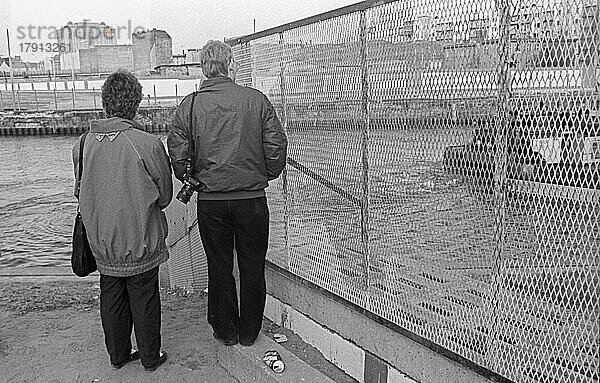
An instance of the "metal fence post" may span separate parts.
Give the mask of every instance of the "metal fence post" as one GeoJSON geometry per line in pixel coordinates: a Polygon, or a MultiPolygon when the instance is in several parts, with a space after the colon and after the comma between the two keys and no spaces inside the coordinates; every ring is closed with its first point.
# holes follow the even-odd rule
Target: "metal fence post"
{"type": "Polygon", "coordinates": [[[176,105],[178,105],[179,104],[178,99],[178,85],[179,84],[175,83],[175,95],[176,105]]]}
{"type": "Polygon", "coordinates": [[[507,159],[507,147],[509,119],[510,77],[509,61],[510,43],[510,25],[511,21],[510,4],[508,0],[496,0],[496,7],[499,11],[500,21],[500,32],[498,49],[499,59],[497,70],[497,86],[498,118],[496,118],[495,147],[494,163],[495,163],[493,188],[494,196],[494,244],[492,274],[494,281],[492,285],[490,304],[488,310],[490,331],[487,340],[487,365],[495,370],[499,359],[494,340],[498,337],[498,316],[499,294],[501,279],[502,255],[505,237],[506,189],[507,159]]]}
{"type": "MultiPolygon", "coordinates": [[[[279,36],[280,70],[280,87],[282,110],[282,117],[281,115],[284,130],[287,135],[288,129],[287,106],[286,94],[285,49],[284,32],[280,32],[279,36]]],[[[282,177],[282,185],[284,201],[284,218],[286,259],[289,269],[289,246],[290,242],[289,237],[289,200],[288,181],[287,166],[283,168],[282,177]]]]}
{"type": "Polygon", "coordinates": [[[20,95],[20,91],[18,88],[16,91],[17,103],[18,108],[19,112],[21,110],[20,95]]]}
{"type": "Polygon", "coordinates": [[[93,87],[93,101],[95,111],[97,109],[96,92],[95,87],[93,87]]]}
{"type": "Polygon", "coordinates": [[[153,90],[154,100],[154,104],[157,105],[157,99],[156,88],[156,84],[153,84],[153,90]]]}
{"type": "Polygon", "coordinates": [[[57,93],[56,87],[54,87],[54,99],[55,111],[58,111],[57,93]]]}
{"type": "Polygon", "coordinates": [[[75,89],[74,84],[73,82],[72,95],[72,108],[75,109],[75,89]]]}
{"type": "Polygon", "coordinates": [[[1,90],[0,93],[0,107],[3,113],[5,110],[3,96],[3,94],[1,90]]]}
{"type": "Polygon", "coordinates": [[[39,108],[37,95],[37,91],[34,87],[33,91],[34,93],[35,109],[36,112],[39,111],[39,108]]]}
{"type": "Polygon", "coordinates": [[[361,204],[361,243],[363,258],[363,283],[365,288],[369,288],[369,267],[371,262],[369,244],[369,173],[368,150],[370,127],[369,88],[369,71],[367,57],[367,45],[368,41],[367,30],[367,10],[362,10],[360,16],[360,59],[361,81],[361,100],[362,122],[361,141],[362,163],[362,181],[361,204]]]}

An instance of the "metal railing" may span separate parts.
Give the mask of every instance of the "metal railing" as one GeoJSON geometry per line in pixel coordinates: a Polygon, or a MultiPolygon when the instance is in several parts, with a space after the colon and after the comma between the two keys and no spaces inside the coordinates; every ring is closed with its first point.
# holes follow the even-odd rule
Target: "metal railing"
{"type": "Polygon", "coordinates": [[[424,0],[420,1],[368,1],[245,37],[229,40],[240,68],[236,82],[262,90],[273,103],[289,135],[289,166],[268,190],[272,227],[269,261],[505,379],[520,382],[599,382],[600,289],[599,182],[600,142],[598,80],[600,76],[598,56],[598,1],[537,2],[424,0]]]}
{"type": "MultiPolygon", "coordinates": [[[[24,82],[0,84],[0,112],[11,111],[30,112],[76,110],[89,110],[102,109],[101,87],[104,79],[90,81],[94,86],[84,80],[75,80],[48,82],[24,82]]],[[[175,79],[166,79],[156,78],[154,79],[141,79],[143,86],[143,97],[140,107],[163,106],[170,106],[177,105],[188,94],[197,89],[199,80],[193,79],[179,82],[175,79]],[[170,82],[164,85],[160,82],[170,82]]]]}

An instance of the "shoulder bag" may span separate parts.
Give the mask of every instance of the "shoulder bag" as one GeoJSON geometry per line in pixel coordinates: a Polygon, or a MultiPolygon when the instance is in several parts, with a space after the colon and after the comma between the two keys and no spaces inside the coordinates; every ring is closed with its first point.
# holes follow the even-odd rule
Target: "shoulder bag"
{"type": "MultiPolygon", "coordinates": [[[[84,224],[81,215],[78,202],[77,214],[75,220],[73,235],[73,244],[71,258],[71,264],[74,274],[80,277],[85,277],[97,270],[96,262],[89,245],[84,224]]],[[[80,190],[83,165],[83,154],[85,139],[87,135],[87,131],[82,137],[80,142],[79,159],[79,164],[77,185],[78,197],[80,194],[80,190]]]]}

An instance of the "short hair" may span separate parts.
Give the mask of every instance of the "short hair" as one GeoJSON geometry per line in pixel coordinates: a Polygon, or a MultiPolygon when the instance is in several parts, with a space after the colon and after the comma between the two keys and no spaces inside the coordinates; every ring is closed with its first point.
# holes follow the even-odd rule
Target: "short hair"
{"type": "Polygon", "coordinates": [[[140,103],[142,99],[142,86],[134,75],[129,71],[120,69],[109,75],[102,86],[102,101],[105,114],[107,118],[114,117],[119,117],[132,120],[135,116],[140,103]]]}
{"type": "Polygon", "coordinates": [[[208,78],[223,76],[221,77],[227,76],[229,72],[228,68],[233,57],[233,53],[231,47],[227,44],[223,42],[215,40],[209,40],[202,49],[200,59],[202,70],[205,76],[208,78]]]}

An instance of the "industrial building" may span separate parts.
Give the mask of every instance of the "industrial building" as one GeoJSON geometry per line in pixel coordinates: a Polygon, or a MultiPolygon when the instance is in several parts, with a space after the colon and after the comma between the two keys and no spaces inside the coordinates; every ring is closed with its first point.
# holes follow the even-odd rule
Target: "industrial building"
{"type": "Polygon", "coordinates": [[[172,63],[172,40],[169,34],[163,30],[153,29],[132,34],[133,50],[133,67],[135,74],[148,74],[158,66],[172,63]]]}

